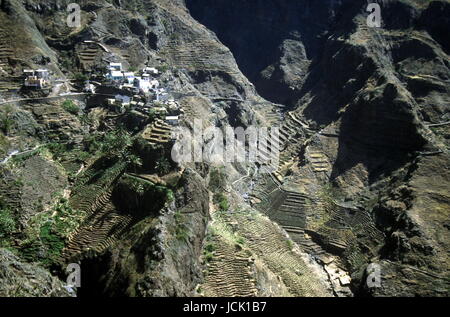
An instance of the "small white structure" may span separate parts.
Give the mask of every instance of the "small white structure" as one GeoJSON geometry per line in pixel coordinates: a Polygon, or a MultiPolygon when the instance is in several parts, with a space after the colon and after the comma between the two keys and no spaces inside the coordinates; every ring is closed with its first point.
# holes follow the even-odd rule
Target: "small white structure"
{"type": "Polygon", "coordinates": [[[34,70],[26,69],[24,70],[23,71],[23,72],[26,77],[33,76],[34,76],[35,72],[34,70]]]}
{"type": "Polygon", "coordinates": [[[135,88],[132,84],[126,83],[124,84],[119,86],[120,89],[126,89],[133,90],[135,88]]]}
{"type": "Polygon", "coordinates": [[[149,77],[137,77],[134,82],[136,88],[137,88],[145,93],[147,93],[150,91],[151,87],[149,77]]]}
{"type": "Polygon", "coordinates": [[[49,71],[46,69],[39,69],[35,71],[35,76],[38,78],[45,79],[43,80],[48,80],[49,78],[49,71]]]}
{"type": "Polygon", "coordinates": [[[123,95],[116,95],[115,97],[115,101],[119,103],[123,106],[130,105],[131,101],[131,97],[123,95]]]}
{"type": "Polygon", "coordinates": [[[151,89],[158,89],[159,87],[159,81],[157,80],[152,80],[151,82],[150,80],[151,89]]]}
{"type": "Polygon", "coordinates": [[[174,126],[179,124],[179,117],[177,116],[166,116],[165,121],[170,125],[174,126]]]}
{"type": "Polygon", "coordinates": [[[107,76],[111,79],[115,81],[122,80],[124,79],[124,76],[122,72],[120,71],[111,71],[109,75],[107,76]]]}
{"type": "Polygon", "coordinates": [[[35,70],[25,69],[23,72],[26,78],[25,77],[24,85],[27,87],[32,87],[40,89],[44,88],[44,86],[48,84],[49,75],[49,71],[46,69],[41,69],[35,70]]]}
{"type": "Polygon", "coordinates": [[[45,80],[36,76],[30,76],[26,78],[24,84],[27,87],[34,87],[40,89],[42,89],[45,85],[45,80]]]}
{"type": "Polygon", "coordinates": [[[159,102],[164,102],[168,100],[169,98],[169,94],[164,92],[156,92],[156,101],[159,102]]]}
{"type": "Polygon", "coordinates": [[[135,76],[134,72],[124,72],[123,77],[124,75],[125,80],[130,84],[133,84],[135,77],[135,76]]]}
{"type": "Polygon", "coordinates": [[[122,72],[123,68],[122,70],[122,64],[120,63],[110,63],[109,66],[109,70],[112,71],[118,71],[122,72]]]}
{"type": "Polygon", "coordinates": [[[95,85],[89,83],[89,81],[87,81],[85,87],[84,86],[84,91],[90,93],[94,94],[95,93],[95,89],[96,89],[95,85]]]}
{"type": "Polygon", "coordinates": [[[159,72],[156,68],[152,67],[146,67],[143,69],[143,73],[145,74],[154,75],[158,75],[159,73],[159,72]]]}
{"type": "Polygon", "coordinates": [[[83,89],[84,92],[93,93],[95,93],[95,89],[96,89],[95,85],[91,84],[90,80],[86,80],[85,83],[85,85],[83,89]]]}

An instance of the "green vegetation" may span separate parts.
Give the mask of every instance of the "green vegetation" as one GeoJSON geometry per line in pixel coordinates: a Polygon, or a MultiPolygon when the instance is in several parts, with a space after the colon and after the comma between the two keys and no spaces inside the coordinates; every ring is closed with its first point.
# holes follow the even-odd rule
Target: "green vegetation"
{"type": "Polygon", "coordinates": [[[291,250],[292,251],[294,246],[293,242],[290,240],[286,240],[287,245],[290,251],[291,250]]]}
{"type": "Polygon", "coordinates": [[[72,100],[67,100],[63,102],[62,106],[64,110],[72,114],[76,115],[79,113],[80,109],[72,100]]]}
{"type": "Polygon", "coordinates": [[[172,202],[174,199],[174,195],[173,191],[169,188],[165,186],[156,184],[150,181],[144,180],[131,175],[123,175],[122,179],[125,185],[133,191],[140,196],[143,196],[144,194],[149,197],[152,197],[154,205],[158,202],[163,204],[166,202],[172,202]]]}
{"type": "Polygon", "coordinates": [[[155,168],[159,176],[162,176],[167,174],[171,171],[170,170],[171,167],[169,162],[164,156],[162,157],[161,157],[157,160],[155,168]]]}
{"type": "Polygon", "coordinates": [[[79,82],[84,82],[89,79],[88,76],[82,73],[75,73],[74,75],[74,79],[79,82]]]}
{"type": "Polygon", "coordinates": [[[212,261],[214,257],[214,251],[216,250],[216,246],[211,242],[208,242],[204,248],[204,249],[203,253],[205,261],[208,262],[208,263],[212,261]]]}
{"type": "Polygon", "coordinates": [[[216,249],[215,245],[213,243],[209,242],[205,247],[205,249],[207,252],[211,252],[211,253],[215,251],[216,249]]]}
{"type": "Polygon", "coordinates": [[[45,247],[46,251],[46,257],[41,260],[44,265],[49,265],[57,261],[60,256],[65,245],[64,240],[59,234],[53,227],[53,223],[49,221],[43,225],[40,229],[40,237],[41,241],[45,247]]]}
{"type": "Polygon", "coordinates": [[[142,166],[143,163],[142,160],[139,156],[132,154],[130,154],[126,156],[126,161],[127,163],[132,165],[134,172],[136,173],[137,168],[143,167],[142,166]]]}
{"type": "Polygon", "coordinates": [[[0,131],[0,155],[2,155],[2,156],[7,154],[7,151],[10,145],[10,144],[8,140],[4,134],[0,131]]]}
{"type": "Polygon", "coordinates": [[[105,155],[111,158],[117,158],[122,159],[128,163],[131,163],[137,166],[141,164],[138,157],[132,157],[133,154],[130,152],[130,148],[133,142],[132,136],[123,128],[119,127],[118,129],[107,133],[97,133],[87,136],[83,139],[85,155],[88,154],[100,156],[105,155]]]}
{"type": "Polygon", "coordinates": [[[214,199],[214,203],[218,205],[221,212],[222,211],[228,211],[230,206],[227,197],[222,193],[216,193],[218,194],[214,194],[213,201],[214,199]]]}
{"type": "Polygon", "coordinates": [[[117,156],[125,159],[127,155],[129,155],[128,149],[132,144],[132,139],[129,133],[123,129],[119,129],[105,135],[104,136],[103,140],[100,144],[100,150],[105,154],[112,156],[117,156]]]}
{"type": "Polygon", "coordinates": [[[207,252],[205,252],[204,257],[206,262],[208,262],[208,263],[212,261],[214,257],[215,256],[211,253],[207,252]]]}
{"type": "Polygon", "coordinates": [[[174,196],[173,191],[165,186],[160,185],[156,185],[154,184],[153,190],[154,190],[166,200],[164,201],[171,202],[174,200],[174,196]]]}
{"type": "Polygon", "coordinates": [[[184,218],[180,211],[176,211],[174,216],[176,228],[175,226],[175,235],[177,240],[188,242],[189,235],[188,233],[188,229],[185,223],[184,222],[184,218]]]}
{"type": "Polygon", "coordinates": [[[224,170],[224,168],[213,168],[210,173],[209,187],[213,192],[222,190],[225,188],[227,180],[227,176],[224,170]]]}
{"type": "Polygon", "coordinates": [[[60,143],[54,142],[46,145],[47,148],[50,152],[55,158],[59,158],[63,156],[68,150],[67,145],[63,143],[60,143]]]}
{"type": "Polygon", "coordinates": [[[0,240],[7,239],[11,234],[15,232],[16,228],[16,222],[13,215],[11,211],[8,207],[1,206],[0,213],[0,240]]]}
{"type": "Polygon", "coordinates": [[[4,107],[3,105],[3,110],[0,114],[0,128],[2,132],[6,135],[8,135],[11,131],[11,129],[14,123],[14,119],[13,121],[12,116],[13,109],[11,105],[5,105],[4,107]]]}
{"type": "Polygon", "coordinates": [[[168,72],[169,66],[164,64],[165,65],[157,66],[156,65],[156,69],[161,73],[165,73],[167,70],[168,72]]]}
{"type": "Polygon", "coordinates": [[[26,260],[32,262],[39,262],[47,267],[59,261],[67,239],[70,233],[74,231],[84,219],[86,213],[72,209],[66,199],[60,198],[57,202],[54,207],[45,212],[38,214],[30,220],[28,228],[24,233],[25,237],[20,245],[19,251],[19,255],[26,260]]]}

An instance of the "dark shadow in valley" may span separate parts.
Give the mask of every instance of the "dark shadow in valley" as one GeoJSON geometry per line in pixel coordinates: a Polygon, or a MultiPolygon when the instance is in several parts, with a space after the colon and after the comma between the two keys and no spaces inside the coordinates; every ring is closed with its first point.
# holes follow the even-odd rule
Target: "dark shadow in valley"
{"type": "MultiPolygon", "coordinates": [[[[256,89],[260,95],[268,100],[276,103],[294,106],[299,96],[299,91],[295,86],[301,85],[307,75],[308,65],[314,62],[320,54],[324,35],[337,15],[337,6],[343,5],[331,0],[317,1],[307,0],[295,1],[261,0],[242,1],[238,0],[216,0],[214,6],[210,6],[208,0],[187,0],[186,4],[192,16],[211,30],[215,32],[220,41],[231,50],[240,69],[249,80],[254,83],[256,89]]],[[[344,3],[351,1],[345,0],[344,3]]]]}

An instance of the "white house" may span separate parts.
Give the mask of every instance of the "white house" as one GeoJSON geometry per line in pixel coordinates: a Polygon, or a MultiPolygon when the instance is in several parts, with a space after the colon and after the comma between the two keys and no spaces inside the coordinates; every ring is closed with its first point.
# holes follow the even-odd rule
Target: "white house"
{"type": "Polygon", "coordinates": [[[129,84],[133,84],[135,77],[134,73],[132,72],[126,72],[122,75],[124,75],[125,80],[127,80],[129,84]]]}
{"type": "Polygon", "coordinates": [[[115,80],[123,80],[124,78],[124,76],[122,72],[120,71],[111,71],[109,75],[108,76],[110,79],[115,80]]]}
{"type": "Polygon", "coordinates": [[[149,77],[136,77],[135,82],[134,80],[135,87],[144,92],[144,93],[148,93],[151,87],[149,77]]]}
{"type": "Polygon", "coordinates": [[[159,72],[156,68],[152,67],[146,67],[143,69],[143,73],[145,74],[154,75],[158,75],[159,73],[159,72]]]}
{"type": "Polygon", "coordinates": [[[112,71],[120,71],[120,73],[123,69],[122,68],[122,64],[120,63],[110,63],[109,66],[109,70],[112,71]]]}
{"type": "Polygon", "coordinates": [[[123,95],[116,95],[115,98],[116,101],[120,103],[121,103],[122,106],[130,105],[131,101],[131,97],[123,95]]]}
{"type": "Polygon", "coordinates": [[[173,126],[178,125],[179,121],[179,117],[177,116],[167,116],[166,115],[165,120],[168,124],[173,126]]]}
{"type": "Polygon", "coordinates": [[[95,89],[96,89],[95,85],[92,84],[88,81],[86,81],[86,86],[85,84],[84,90],[85,92],[94,93],[95,93],[95,89]]]}
{"type": "Polygon", "coordinates": [[[46,69],[41,69],[35,70],[25,69],[23,72],[25,76],[26,80],[25,78],[24,85],[27,87],[33,87],[41,89],[48,83],[49,75],[49,71],[46,69]]]}
{"type": "Polygon", "coordinates": [[[45,84],[45,80],[43,78],[39,78],[36,76],[28,76],[25,80],[24,85],[27,87],[33,87],[41,89],[43,88],[45,84]]]}

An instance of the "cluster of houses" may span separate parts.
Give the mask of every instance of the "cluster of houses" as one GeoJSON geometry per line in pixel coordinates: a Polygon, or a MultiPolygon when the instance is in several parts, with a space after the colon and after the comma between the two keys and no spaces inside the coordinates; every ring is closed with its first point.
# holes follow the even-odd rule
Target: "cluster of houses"
{"type": "MultiPolygon", "coordinates": [[[[166,121],[170,125],[178,125],[180,116],[182,116],[184,112],[180,106],[160,84],[158,80],[160,73],[157,68],[151,67],[146,67],[141,70],[137,76],[134,72],[125,71],[121,63],[111,62],[108,67],[108,72],[105,76],[106,80],[106,86],[111,87],[122,92],[112,97],[106,99],[106,104],[109,109],[118,113],[122,113],[129,109],[137,110],[143,113],[152,114],[166,121]]],[[[49,73],[47,69],[32,70],[26,69],[23,71],[25,79],[24,86],[39,89],[47,88],[50,84],[49,73]]],[[[87,80],[83,89],[83,91],[95,94],[97,86],[104,86],[103,84],[87,80]]]]}
{"type": "Polygon", "coordinates": [[[131,97],[126,95],[117,94],[114,98],[110,98],[106,99],[106,102],[108,109],[117,113],[124,113],[127,109],[131,109],[136,110],[142,113],[152,114],[159,118],[165,119],[167,123],[174,126],[178,125],[180,117],[183,117],[184,111],[174,99],[170,99],[164,102],[159,103],[155,104],[154,102],[145,102],[140,95],[135,95],[131,97]]]}
{"type": "Polygon", "coordinates": [[[151,67],[146,67],[142,69],[139,76],[136,76],[134,72],[130,72],[124,71],[121,63],[110,63],[106,77],[115,87],[127,92],[133,96],[131,97],[125,94],[119,94],[112,98],[106,100],[108,108],[116,112],[122,113],[128,108],[134,109],[149,114],[153,114],[160,118],[164,118],[167,123],[171,125],[178,125],[179,119],[184,112],[178,104],[160,84],[157,78],[160,76],[158,69],[151,67]],[[149,98],[141,98],[145,96],[149,98]]]}
{"type": "Polygon", "coordinates": [[[49,85],[49,71],[46,69],[42,69],[34,70],[26,69],[23,71],[24,77],[25,75],[24,86],[27,87],[39,89],[43,89],[49,85]]]}
{"type": "Polygon", "coordinates": [[[141,76],[136,76],[134,72],[124,71],[121,63],[109,63],[109,71],[105,78],[111,81],[115,84],[119,84],[121,89],[128,89],[132,90],[137,93],[142,93],[147,94],[151,92],[164,92],[159,86],[159,81],[155,78],[159,76],[159,72],[156,68],[150,67],[145,67],[141,72],[141,76]]]}

